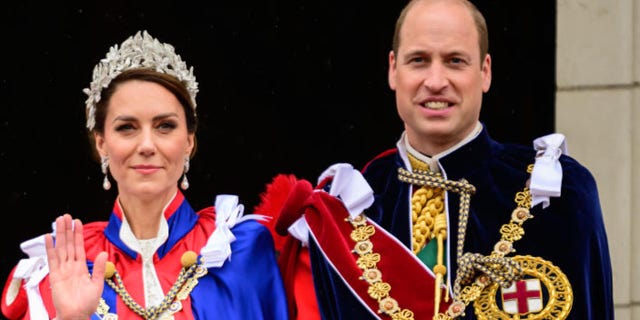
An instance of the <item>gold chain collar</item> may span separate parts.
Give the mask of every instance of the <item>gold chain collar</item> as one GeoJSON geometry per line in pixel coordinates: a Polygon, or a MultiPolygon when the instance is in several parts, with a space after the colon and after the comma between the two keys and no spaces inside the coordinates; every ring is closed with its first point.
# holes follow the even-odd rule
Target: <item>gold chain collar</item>
{"type": "MultiPolygon", "coordinates": [[[[127,307],[140,316],[148,320],[155,319],[167,310],[174,313],[182,309],[181,300],[185,300],[193,289],[198,283],[197,279],[207,274],[207,270],[203,265],[202,257],[199,262],[196,252],[188,251],[183,254],[181,259],[182,267],[180,272],[176,281],[159,305],[146,308],[137,303],[127,291],[118,272],[112,262],[107,262],[107,267],[105,273],[105,280],[110,287],[119,295],[127,307]]],[[[105,317],[109,317],[113,318],[115,315],[109,313],[109,307],[103,299],[101,299],[96,313],[105,317]]]]}
{"type": "MultiPolygon", "coordinates": [[[[519,280],[522,276],[522,269],[518,263],[506,255],[513,252],[513,242],[521,239],[524,234],[523,223],[528,219],[533,217],[529,211],[531,204],[531,197],[528,187],[525,186],[523,190],[517,193],[514,199],[517,206],[512,212],[510,221],[500,228],[501,238],[495,245],[491,255],[485,256],[475,253],[464,253],[461,249],[461,243],[463,244],[466,231],[466,220],[463,229],[460,222],[458,240],[458,268],[454,286],[455,297],[446,314],[440,313],[435,316],[433,320],[451,320],[463,315],[467,305],[478,298],[486,286],[493,282],[499,283],[503,287],[507,287],[511,282],[519,280]],[[482,272],[476,277],[477,270],[482,272]]],[[[533,169],[533,165],[529,165],[526,171],[530,174],[533,169]]]]}
{"type": "MultiPolygon", "coordinates": [[[[480,254],[464,253],[464,242],[468,220],[469,212],[470,195],[475,192],[475,188],[463,179],[459,182],[445,180],[438,174],[434,174],[428,171],[418,169],[411,172],[399,167],[398,172],[398,180],[415,185],[429,186],[455,192],[460,193],[460,205],[457,244],[456,248],[458,268],[453,290],[455,295],[453,302],[445,313],[436,312],[434,319],[439,320],[449,320],[463,315],[467,305],[479,297],[484,287],[493,282],[505,285],[517,280],[522,276],[522,270],[517,262],[505,255],[513,251],[513,242],[520,239],[524,235],[524,231],[521,225],[526,220],[532,217],[528,209],[531,203],[531,197],[527,187],[522,191],[517,193],[515,199],[517,207],[512,214],[511,221],[501,227],[500,231],[502,236],[500,241],[494,246],[494,250],[490,256],[486,257],[480,254]],[[476,270],[481,271],[480,275],[476,277],[476,270]]],[[[527,170],[530,174],[533,168],[531,164],[527,170]]],[[[439,304],[439,296],[436,300],[436,309],[439,304]]]]}
{"type": "MultiPolygon", "coordinates": [[[[507,314],[498,310],[493,295],[499,286],[505,287],[522,278],[524,273],[542,276],[542,280],[550,289],[551,300],[545,309],[539,314],[527,319],[538,319],[538,316],[552,316],[548,319],[565,319],[571,309],[572,299],[572,292],[566,276],[554,265],[539,258],[524,256],[505,257],[514,251],[513,242],[521,239],[524,234],[523,223],[534,216],[530,215],[531,197],[528,187],[517,193],[514,199],[517,205],[512,212],[510,221],[500,228],[501,238],[494,246],[492,253],[488,256],[471,253],[464,253],[464,242],[469,213],[470,197],[475,191],[475,187],[463,179],[459,181],[445,180],[440,176],[425,170],[417,170],[410,172],[402,168],[398,168],[398,180],[415,185],[435,187],[460,194],[460,203],[457,248],[458,269],[453,290],[455,294],[454,300],[445,313],[436,311],[433,320],[452,320],[464,315],[467,305],[475,301],[481,301],[480,305],[475,304],[479,319],[493,319],[495,315],[510,318],[507,314]]],[[[375,252],[370,238],[375,235],[375,229],[366,223],[366,218],[363,213],[355,218],[347,218],[354,229],[350,237],[355,243],[353,251],[358,257],[356,263],[363,271],[361,279],[369,283],[368,295],[379,302],[379,313],[385,314],[395,320],[414,320],[414,314],[412,310],[401,308],[398,301],[391,297],[391,285],[383,280],[383,275],[376,266],[382,257],[375,252]]],[[[532,173],[533,165],[528,165],[527,173],[532,173]]],[[[515,314],[516,320],[521,318],[515,314]]]]}

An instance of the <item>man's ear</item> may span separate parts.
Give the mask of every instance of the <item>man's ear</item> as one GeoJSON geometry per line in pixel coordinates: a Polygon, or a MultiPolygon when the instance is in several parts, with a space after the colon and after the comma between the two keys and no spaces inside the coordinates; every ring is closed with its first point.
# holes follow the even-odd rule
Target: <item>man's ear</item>
{"type": "Polygon", "coordinates": [[[388,59],[389,63],[388,72],[388,83],[390,88],[395,91],[396,89],[396,81],[397,63],[395,55],[393,50],[392,49],[389,53],[389,57],[388,59]]]}
{"type": "Polygon", "coordinates": [[[491,63],[491,56],[487,53],[484,60],[482,63],[481,71],[483,80],[482,81],[482,89],[484,93],[488,92],[488,91],[490,87],[492,78],[491,63]]]}

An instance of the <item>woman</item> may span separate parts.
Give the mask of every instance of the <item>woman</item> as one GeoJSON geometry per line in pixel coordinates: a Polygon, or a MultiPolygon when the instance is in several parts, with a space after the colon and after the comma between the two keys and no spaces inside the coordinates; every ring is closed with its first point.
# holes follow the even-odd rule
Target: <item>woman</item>
{"type": "Polygon", "coordinates": [[[105,190],[111,187],[109,175],[117,182],[118,195],[109,221],[84,224],[67,214],[56,219],[53,233],[27,241],[20,246],[31,258],[21,260],[10,275],[2,295],[2,313],[10,319],[252,319],[287,319],[286,301],[269,231],[259,221],[263,216],[243,215],[243,207],[235,196],[218,196],[214,207],[206,208],[196,213],[190,206],[177,186],[188,189],[189,160],[195,149],[197,81],[171,45],[160,43],[145,31],[127,39],[120,47],[114,46],[94,70],[91,86],[87,90],[87,125],[95,150],[101,159],[105,190]]]}

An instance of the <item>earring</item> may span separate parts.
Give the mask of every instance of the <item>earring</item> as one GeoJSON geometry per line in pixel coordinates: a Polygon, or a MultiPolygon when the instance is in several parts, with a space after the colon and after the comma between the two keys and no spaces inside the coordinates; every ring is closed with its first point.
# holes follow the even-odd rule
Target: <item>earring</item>
{"type": "Polygon", "coordinates": [[[189,170],[190,164],[189,160],[189,156],[186,156],[185,158],[184,167],[184,171],[183,178],[180,185],[183,190],[187,190],[189,187],[189,183],[186,174],[189,170]]]}
{"type": "Polygon", "coordinates": [[[101,156],[101,170],[104,175],[103,185],[102,185],[104,190],[108,190],[111,188],[111,184],[108,178],[108,165],[109,157],[107,156],[101,156]]]}

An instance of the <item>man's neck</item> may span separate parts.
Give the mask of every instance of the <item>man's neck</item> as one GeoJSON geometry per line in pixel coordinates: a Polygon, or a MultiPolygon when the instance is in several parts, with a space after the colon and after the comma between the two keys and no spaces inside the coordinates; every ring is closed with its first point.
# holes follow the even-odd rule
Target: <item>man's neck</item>
{"type": "Polygon", "coordinates": [[[421,161],[426,163],[430,166],[432,171],[435,171],[434,164],[437,160],[458,149],[472,140],[481,132],[483,127],[481,123],[477,121],[475,128],[463,139],[458,142],[452,146],[440,152],[433,154],[426,154],[417,150],[413,145],[412,141],[410,141],[409,137],[405,134],[404,140],[406,149],[411,155],[421,161]]]}

